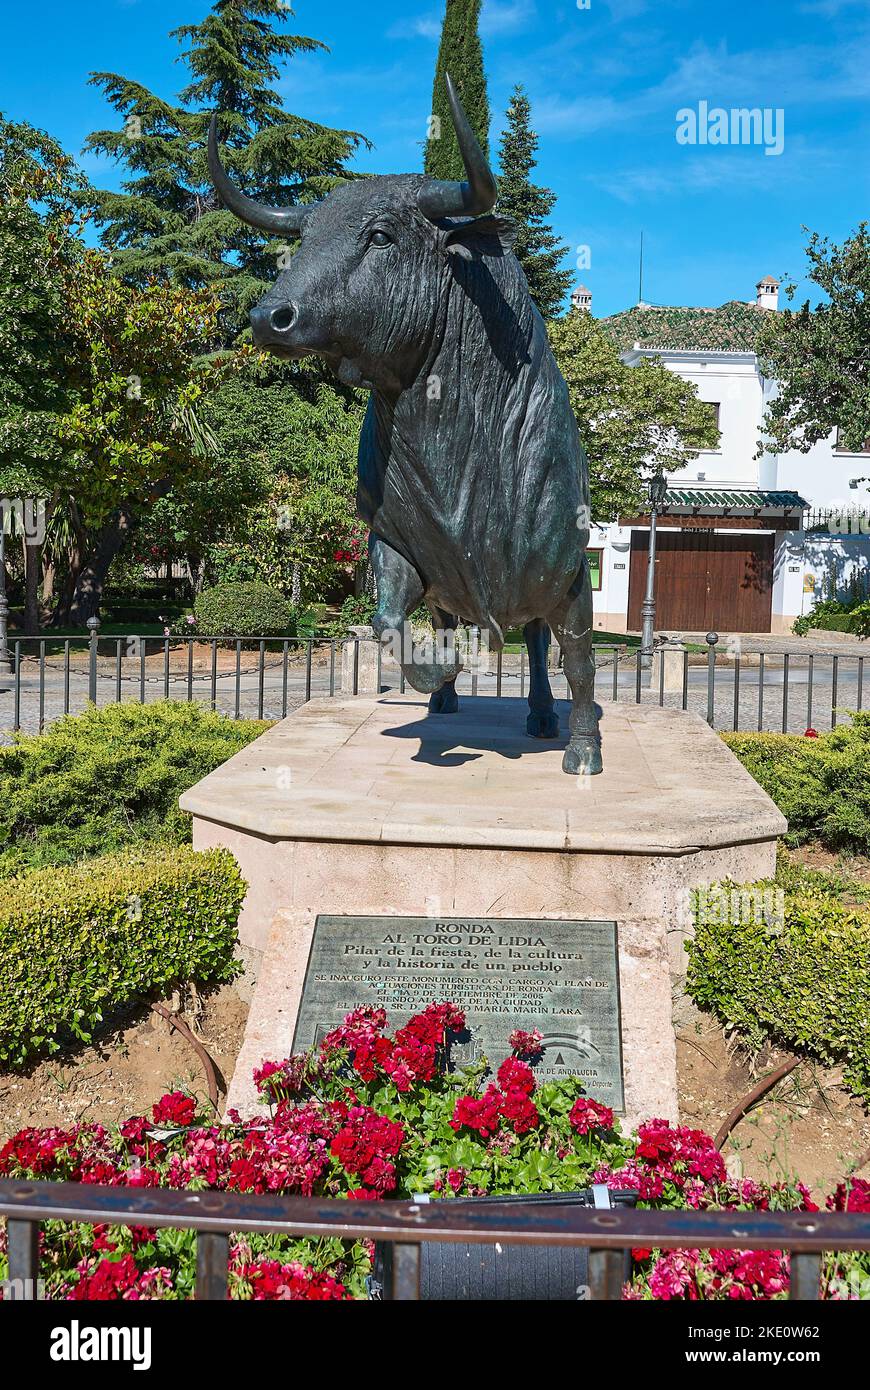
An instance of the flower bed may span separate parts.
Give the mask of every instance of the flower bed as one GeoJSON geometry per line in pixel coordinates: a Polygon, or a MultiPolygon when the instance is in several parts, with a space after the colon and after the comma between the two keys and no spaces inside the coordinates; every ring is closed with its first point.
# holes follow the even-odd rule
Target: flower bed
{"type": "MultiPolygon", "coordinates": [[[[817,1210],[805,1186],[730,1180],[712,1140],[702,1132],[652,1119],[633,1136],[623,1136],[610,1110],[584,1095],[578,1077],[538,1082],[531,1063],[540,1055],[540,1040],[530,1033],[514,1034],[515,1055],[502,1063],[494,1080],[483,1062],[454,1074],[445,1067],[451,1035],[464,1028],[464,1017],[452,1004],[432,1005],[389,1037],[383,1012],[366,1008],[353,1013],[310,1054],[265,1064],[254,1074],[270,1113],[244,1121],[232,1112],[226,1125],[211,1124],[198,1112],[195,1100],[179,1091],[163,1097],[149,1117],[133,1117],[113,1132],[98,1124],[19,1132],[0,1151],[0,1175],[126,1186],[294,1194],[378,1200],[428,1192],[443,1197],[576,1190],[594,1182],[637,1191],[640,1205],[675,1208],[817,1210]]],[[[81,1225],[50,1221],[43,1228],[40,1270],[53,1299],[182,1299],[192,1296],[195,1273],[195,1232],[81,1225]]],[[[230,1244],[230,1292],[237,1299],[341,1299],[365,1297],[372,1254],[370,1243],[237,1235],[230,1244]]],[[[788,1296],[788,1258],[780,1252],[635,1250],[634,1275],[624,1294],[631,1299],[773,1299],[788,1296]]],[[[822,1293],[831,1298],[870,1296],[870,1256],[832,1255],[825,1260],[822,1293]]],[[[826,1204],[835,1209],[870,1210],[870,1182],[840,1184],[826,1204]]]]}

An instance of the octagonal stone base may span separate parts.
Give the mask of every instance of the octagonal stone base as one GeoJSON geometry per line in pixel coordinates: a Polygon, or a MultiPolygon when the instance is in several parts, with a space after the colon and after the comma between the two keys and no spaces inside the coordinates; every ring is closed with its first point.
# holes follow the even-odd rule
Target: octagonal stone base
{"type": "MultiPolygon", "coordinates": [[[[249,886],[239,930],[253,1002],[227,1105],[253,1111],[252,1069],[267,1057],[280,1060],[290,1052],[314,922],[317,913],[613,920],[617,921],[627,1124],[655,1115],[678,1119],[671,981],[682,974],[690,889],[728,878],[745,883],[774,874],[776,842],[787,826],[779,811],[706,724],[692,713],[625,704],[603,707],[604,774],[577,780],[560,771],[565,739],[540,742],[525,735],[525,701],[490,697],[463,700],[459,715],[428,716],[422,696],[314,700],[282,722],[183,795],[180,806],[193,814],[195,847],[227,846],[236,856],[249,886]]],[[[560,705],[564,729],[569,707],[560,705]]]]}

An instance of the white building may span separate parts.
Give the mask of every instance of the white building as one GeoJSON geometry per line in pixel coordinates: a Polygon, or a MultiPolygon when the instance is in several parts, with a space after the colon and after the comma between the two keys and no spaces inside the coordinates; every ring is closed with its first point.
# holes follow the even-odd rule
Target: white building
{"type": "MultiPolygon", "coordinates": [[[[665,631],[790,632],[794,619],[834,588],[841,593],[870,574],[869,455],[840,451],[833,436],[807,453],[757,454],[765,408],[777,386],[761,376],[754,348],[760,315],[777,311],[778,281],[764,277],[752,302],[732,301],[717,308],[660,307],[643,304],[600,321],[630,366],[652,356],[697,387],[698,395],[714,409],[721,435],[717,449],[703,451],[672,479],[659,523],[656,629],[665,631]]],[[[639,631],[648,552],[649,518],[640,515],[594,530],[590,544],[598,630],[639,631]]],[[[589,309],[592,295],[580,286],[581,306],[589,309]]]]}

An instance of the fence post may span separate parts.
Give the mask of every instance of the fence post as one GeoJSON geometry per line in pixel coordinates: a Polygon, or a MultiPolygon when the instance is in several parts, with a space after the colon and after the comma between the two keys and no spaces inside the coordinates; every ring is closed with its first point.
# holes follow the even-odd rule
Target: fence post
{"type": "Polygon", "coordinates": [[[12,665],[10,661],[8,643],[8,614],[9,608],[6,587],[5,536],[5,518],[2,507],[0,507],[0,674],[12,674],[12,665]]]}
{"type": "Polygon", "coordinates": [[[714,726],[715,718],[715,680],[716,646],[719,640],[719,635],[715,632],[710,632],[705,636],[709,648],[708,658],[707,717],[707,721],[711,728],[714,726]]]}
{"type": "Polygon", "coordinates": [[[197,1232],[196,1252],[196,1301],[222,1301],[227,1298],[229,1249],[229,1236],[221,1232],[197,1232]]]}
{"type": "Polygon", "coordinates": [[[89,691],[88,698],[91,703],[96,704],[97,700],[97,647],[100,624],[100,619],[95,616],[87,620],[87,625],[90,635],[89,658],[89,691]]]}
{"type": "Polygon", "coordinates": [[[39,1259],[39,1225],[37,1221],[7,1218],[7,1250],[9,1266],[9,1279],[21,1289],[23,1299],[33,1299],[38,1285],[39,1259]]]}

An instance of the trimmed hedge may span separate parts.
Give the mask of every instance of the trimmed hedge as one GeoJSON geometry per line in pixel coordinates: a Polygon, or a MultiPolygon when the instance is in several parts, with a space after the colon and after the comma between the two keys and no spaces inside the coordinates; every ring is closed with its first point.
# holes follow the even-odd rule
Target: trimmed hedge
{"type": "Polygon", "coordinates": [[[32,868],[66,864],[145,842],[190,843],[192,818],[178,809],[179,796],[268,728],[268,723],[233,721],[194,704],[161,702],[147,705],[124,704],[88,709],[84,714],[54,722],[42,736],[20,736],[14,746],[0,750],[0,876],[32,868]]]}
{"type": "Polygon", "coordinates": [[[194,609],[197,628],[203,635],[238,638],[274,638],[294,635],[295,610],[280,592],[261,582],[223,584],[204,591],[196,599],[194,609]]]}
{"type": "Polygon", "coordinates": [[[722,739],[776,803],[789,822],[789,840],[793,843],[816,836],[832,849],[846,849],[865,854],[870,853],[870,711],[852,714],[852,721],[814,739],[792,735],[756,733],[725,733],[722,739]]]}
{"type": "Polygon", "coordinates": [[[822,873],[804,870],[752,886],[721,884],[724,893],[733,888],[745,904],[760,895],[784,889],[784,910],[780,921],[765,921],[763,911],[739,912],[740,922],[720,920],[728,915],[695,911],[695,941],[688,943],[687,991],[698,1006],[713,1011],[722,1022],[737,1028],[751,1047],[757,1047],[768,1037],[789,1047],[802,1048],[827,1064],[844,1064],[846,1081],[860,1097],[870,1102],[870,907],[863,903],[843,901],[842,884],[822,873]]]}
{"type": "Polygon", "coordinates": [[[0,1062],[18,1067],[36,1053],[52,1052],[73,1039],[88,1042],[107,1011],[156,993],[161,995],[185,981],[222,982],[235,978],[241,968],[234,961],[238,918],[246,888],[232,854],[222,849],[199,853],[187,847],[172,849],[162,846],[94,860],[74,867],[39,870],[5,881],[0,899],[0,958],[3,962],[3,987],[0,993],[0,1062]]]}
{"type": "Polygon", "coordinates": [[[843,632],[863,637],[870,635],[870,603],[866,603],[849,613],[835,614],[821,617],[813,626],[818,630],[843,632]]]}
{"type": "Polygon", "coordinates": [[[846,602],[835,599],[824,600],[814,605],[810,612],[797,619],[793,625],[793,632],[798,635],[805,635],[811,630],[840,631],[863,637],[870,637],[870,600],[855,598],[846,602]]]}

